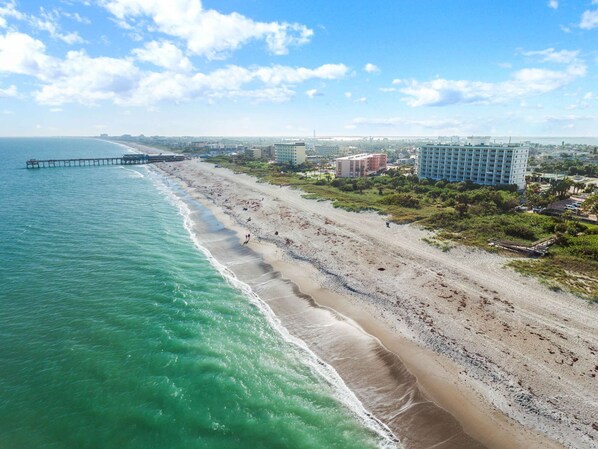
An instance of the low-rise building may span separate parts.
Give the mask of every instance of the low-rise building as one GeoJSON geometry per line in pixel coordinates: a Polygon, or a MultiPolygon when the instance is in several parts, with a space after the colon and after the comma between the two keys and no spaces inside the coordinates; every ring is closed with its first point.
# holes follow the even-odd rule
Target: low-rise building
{"type": "Polygon", "coordinates": [[[362,153],[360,154],[344,157],[336,159],[336,177],[363,177],[378,173],[385,170],[387,167],[387,155],[383,153],[371,154],[362,153]]]}
{"type": "Polygon", "coordinates": [[[251,159],[261,159],[262,157],[262,152],[261,148],[252,148],[245,150],[245,156],[251,159]]]}
{"type": "Polygon", "coordinates": [[[275,144],[276,164],[290,164],[296,166],[306,162],[305,142],[300,142],[298,143],[287,143],[275,144]]]}

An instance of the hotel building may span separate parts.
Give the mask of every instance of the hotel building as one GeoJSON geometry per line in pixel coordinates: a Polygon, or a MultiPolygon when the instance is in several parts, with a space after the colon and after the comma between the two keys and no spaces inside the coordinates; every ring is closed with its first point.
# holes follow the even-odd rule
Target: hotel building
{"type": "Polygon", "coordinates": [[[305,143],[301,143],[279,144],[275,144],[275,148],[276,164],[285,164],[298,165],[302,164],[306,162],[306,158],[305,143]]]}
{"type": "Polygon", "coordinates": [[[345,178],[362,177],[377,173],[386,169],[387,165],[387,155],[383,153],[379,154],[366,154],[364,153],[340,158],[336,159],[336,176],[345,178]]]}
{"type": "Polygon", "coordinates": [[[475,142],[463,145],[440,144],[424,145],[419,149],[415,167],[418,177],[457,182],[468,180],[481,185],[516,184],[519,189],[525,189],[525,175],[530,147],[521,145],[491,145],[475,142]]]}

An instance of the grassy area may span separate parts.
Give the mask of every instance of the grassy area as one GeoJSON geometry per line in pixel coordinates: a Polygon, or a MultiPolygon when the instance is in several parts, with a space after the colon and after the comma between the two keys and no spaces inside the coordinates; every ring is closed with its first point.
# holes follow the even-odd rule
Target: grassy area
{"type": "Polygon", "coordinates": [[[555,222],[554,218],[542,215],[523,213],[507,213],[477,216],[473,215],[462,216],[449,212],[443,212],[435,215],[425,222],[425,228],[432,230],[442,229],[437,235],[441,238],[455,240],[470,246],[487,247],[489,241],[508,241],[516,244],[529,245],[539,240],[550,237],[554,233],[555,222]]]}
{"type": "Polygon", "coordinates": [[[556,235],[557,243],[550,248],[548,257],[537,260],[522,259],[512,262],[510,266],[523,274],[537,276],[554,289],[565,289],[596,302],[598,295],[598,227],[583,224],[570,220],[535,214],[512,212],[522,199],[512,186],[482,187],[467,182],[451,183],[440,181],[420,180],[416,177],[392,172],[387,175],[373,178],[336,179],[329,175],[302,176],[298,171],[305,168],[282,167],[258,161],[233,160],[227,157],[219,157],[211,161],[236,171],[249,174],[262,181],[277,185],[287,185],[304,190],[304,198],[331,201],[333,206],[356,212],[365,211],[375,211],[388,216],[395,223],[417,222],[426,229],[436,231],[435,237],[425,240],[430,244],[448,252],[451,247],[450,241],[491,250],[490,241],[500,241],[529,246],[540,240],[556,235]]]}
{"type": "Polygon", "coordinates": [[[565,289],[594,303],[598,302],[598,262],[585,260],[578,258],[559,255],[554,255],[556,256],[533,260],[525,259],[513,261],[507,265],[524,275],[537,277],[551,289],[556,291],[565,289]]]}

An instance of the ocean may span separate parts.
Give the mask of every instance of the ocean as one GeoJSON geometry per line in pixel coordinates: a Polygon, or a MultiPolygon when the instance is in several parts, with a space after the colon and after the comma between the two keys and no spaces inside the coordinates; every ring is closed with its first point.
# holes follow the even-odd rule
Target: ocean
{"type": "Polygon", "coordinates": [[[117,166],[25,169],[26,159],[120,156],[128,149],[100,140],[72,138],[0,139],[0,368],[0,449],[149,448],[362,448],[395,447],[383,426],[370,417],[335,372],[299,341],[289,335],[262,300],[203,248],[192,220],[205,220],[203,229],[222,226],[199,205],[185,200],[181,191],[151,168],[117,166]]]}

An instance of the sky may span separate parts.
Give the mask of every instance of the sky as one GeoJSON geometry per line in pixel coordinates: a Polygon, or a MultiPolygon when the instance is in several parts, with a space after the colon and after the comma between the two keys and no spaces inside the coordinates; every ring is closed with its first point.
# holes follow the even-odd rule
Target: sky
{"type": "Polygon", "coordinates": [[[313,136],[409,136],[483,135],[502,136],[598,136],[598,0],[69,0],[0,0],[0,136],[28,136],[122,134],[213,136],[313,136]]]}

